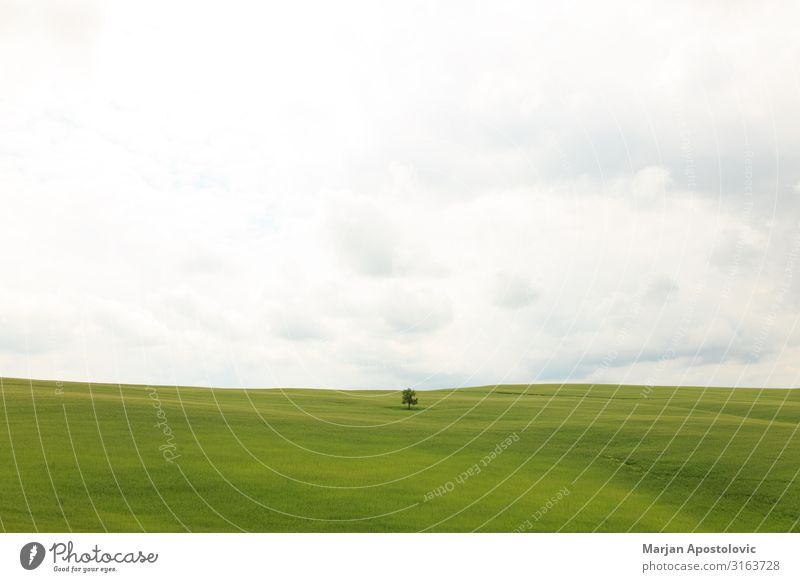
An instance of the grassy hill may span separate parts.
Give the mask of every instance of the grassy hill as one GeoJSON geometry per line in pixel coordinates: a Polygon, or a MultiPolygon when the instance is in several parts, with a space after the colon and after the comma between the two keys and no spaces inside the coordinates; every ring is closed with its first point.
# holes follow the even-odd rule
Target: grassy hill
{"type": "Polygon", "coordinates": [[[420,407],[410,411],[401,408],[399,391],[249,390],[104,385],[3,379],[0,402],[0,531],[594,531],[799,531],[800,503],[800,391],[739,389],[566,385],[500,386],[418,392],[420,407]]]}

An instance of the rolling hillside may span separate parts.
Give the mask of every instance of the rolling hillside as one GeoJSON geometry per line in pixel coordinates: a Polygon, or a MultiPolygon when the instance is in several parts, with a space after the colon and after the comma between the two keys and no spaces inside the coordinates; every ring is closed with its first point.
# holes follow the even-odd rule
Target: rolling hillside
{"type": "Polygon", "coordinates": [[[247,390],[70,383],[3,379],[0,402],[0,531],[275,531],[800,531],[800,391],[586,385],[513,385],[418,392],[420,406],[410,412],[401,406],[399,391],[357,391],[253,389],[247,390]]]}

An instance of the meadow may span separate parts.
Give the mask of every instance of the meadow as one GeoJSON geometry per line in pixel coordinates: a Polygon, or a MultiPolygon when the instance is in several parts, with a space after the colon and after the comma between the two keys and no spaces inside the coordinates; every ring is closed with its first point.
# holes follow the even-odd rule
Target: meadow
{"type": "Polygon", "coordinates": [[[308,389],[230,389],[98,384],[2,379],[0,390],[0,532],[137,531],[382,532],[453,532],[800,531],[800,390],[592,385],[506,385],[417,392],[419,406],[407,411],[401,403],[399,390],[351,391],[308,389]]]}

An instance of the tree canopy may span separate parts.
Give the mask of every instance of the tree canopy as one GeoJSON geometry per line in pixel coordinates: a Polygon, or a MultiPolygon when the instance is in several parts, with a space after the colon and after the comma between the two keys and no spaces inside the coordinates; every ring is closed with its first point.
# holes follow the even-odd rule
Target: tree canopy
{"type": "Polygon", "coordinates": [[[407,388],[402,391],[402,403],[407,404],[409,411],[412,405],[417,405],[418,400],[416,396],[416,392],[411,388],[407,388]]]}

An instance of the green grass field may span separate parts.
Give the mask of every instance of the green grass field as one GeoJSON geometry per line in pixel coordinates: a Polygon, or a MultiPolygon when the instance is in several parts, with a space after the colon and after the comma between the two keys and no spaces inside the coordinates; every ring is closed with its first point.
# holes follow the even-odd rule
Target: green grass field
{"type": "Polygon", "coordinates": [[[400,391],[252,390],[98,385],[3,379],[0,403],[0,530],[12,532],[115,531],[365,531],[376,532],[437,531],[798,531],[800,514],[800,390],[777,390],[567,385],[515,385],[418,392],[420,407],[409,411],[400,406],[400,391]]]}

